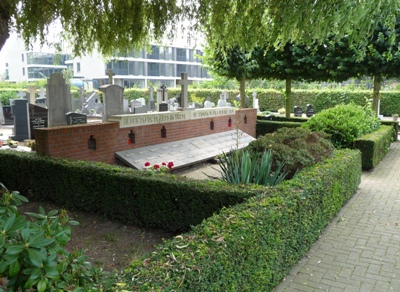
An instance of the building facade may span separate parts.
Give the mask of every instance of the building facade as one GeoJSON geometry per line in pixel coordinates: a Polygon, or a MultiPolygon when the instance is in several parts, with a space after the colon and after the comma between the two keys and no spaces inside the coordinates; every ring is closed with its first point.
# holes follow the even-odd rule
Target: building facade
{"type": "Polygon", "coordinates": [[[49,78],[52,73],[57,72],[61,72],[66,69],[71,69],[73,74],[72,84],[85,87],[87,89],[96,89],[103,85],[109,84],[110,80],[110,69],[112,72],[113,83],[128,88],[134,87],[141,88],[148,88],[150,85],[157,86],[164,84],[168,87],[176,87],[176,79],[180,79],[181,73],[188,73],[189,79],[200,82],[206,80],[210,80],[210,76],[202,65],[201,58],[202,54],[201,50],[175,46],[162,46],[152,45],[150,50],[143,49],[136,51],[132,51],[128,54],[124,56],[116,56],[107,61],[99,54],[95,54],[88,56],[73,58],[66,54],[60,54],[26,51],[14,48],[8,52],[8,56],[6,70],[8,74],[7,78],[10,82],[33,81],[44,78],[49,78]]]}

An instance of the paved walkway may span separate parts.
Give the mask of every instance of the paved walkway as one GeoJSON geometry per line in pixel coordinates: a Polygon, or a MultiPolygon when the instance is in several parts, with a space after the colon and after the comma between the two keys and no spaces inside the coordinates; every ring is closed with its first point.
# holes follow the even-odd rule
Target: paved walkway
{"type": "Polygon", "coordinates": [[[275,288],[274,292],[289,291],[347,291],[351,292],[362,291],[380,292],[385,291],[400,291],[400,141],[391,144],[391,150],[373,171],[363,173],[361,183],[357,192],[348,202],[302,260],[291,270],[290,274],[280,285],[275,288]]]}

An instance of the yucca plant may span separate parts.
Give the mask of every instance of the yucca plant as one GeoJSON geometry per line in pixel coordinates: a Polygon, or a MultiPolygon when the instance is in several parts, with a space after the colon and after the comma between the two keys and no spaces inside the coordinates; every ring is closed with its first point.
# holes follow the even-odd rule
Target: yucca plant
{"type": "Polygon", "coordinates": [[[245,149],[240,151],[234,150],[228,154],[224,153],[220,156],[218,158],[220,162],[220,171],[222,180],[234,184],[256,184],[270,186],[278,184],[284,180],[288,172],[283,171],[284,162],[278,164],[276,171],[272,172],[271,170],[273,161],[271,150],[265,150],[262,154],[245,149]]]}

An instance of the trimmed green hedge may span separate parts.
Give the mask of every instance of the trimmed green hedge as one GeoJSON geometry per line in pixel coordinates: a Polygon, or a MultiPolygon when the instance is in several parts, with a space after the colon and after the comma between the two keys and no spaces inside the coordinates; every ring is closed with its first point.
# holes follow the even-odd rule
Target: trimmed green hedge
{"type": "Polygon", "coordinates": [[[363,170],[368,170],[374,168],[382,159],[389,151],[390,145],[393,140],[393,127],[389,126],[381,126],[378,130],[371,133],[363,136],[355,140],[354,145],[354,149],[360,150],[362,154],[362,166],[363,170]]]}
{"type": "MultiPolygon", "coordinates": [[[[266,188],[264,194],[256,196],[243,203],[224,209],[193,228],[191,232],[176,237],[167,241],[144,259],[133,262],[131,266],[124,270],[124,274],[114,275],[115,279],[109,279],[107,284],[116,283],[128,291],[271,291],[287,274],[291,268],[297,263],[344,204],[356,191],[361,178],[361,159],[359,151],[346,149],[335,152],[334,157],[312,167],[303,170],[293,179],[274,187],[266,188]]],[[[113,287],[105,285],[105,290],[112,291],[113,287]]]]}
{"type": "MultiPolygon", "coordinates": [[[[138,171],[128,168],[98,163],[46,158],[30,153],[23,153],[12,151],[0,151],[0,181],[11,190],[19,190],[22,195],[31,196],[39,200],[51,200],[59,205],[91,212],[104,214],[111,218],[141,226],[162,228],[171,232],[178,232],[187,230],[219,210],[224,206],[229,206],[242,202],[253,195],[257,188],[253,186],[232,186],[222,182],[215,182],[191,180],[178,176],[166,174],[155,174],[149,171],[138,171]]],[[[263,187],[258,187],[261,192],[263,187]]]]}

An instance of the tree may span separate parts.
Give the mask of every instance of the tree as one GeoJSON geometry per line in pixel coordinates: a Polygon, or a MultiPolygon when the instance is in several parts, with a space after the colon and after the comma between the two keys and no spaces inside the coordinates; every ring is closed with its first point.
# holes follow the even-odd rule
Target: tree
{"type": "Polygon", "coordinates": [[[240,102],[240,108],[246,108],[245,89],[246,80],[257,78],[259,73],[258,69],[259,67],[257,62],[253,55],[257,53],[257,49],[250,53],[247,51],[243,50],[238,47],[235,47],[227,50],[223,48],[217,48],[209,49],[211,48],[205,49],[204,62],[210,71],[214,73],[231,79],[234,78],[239,82],[240,102]]]}
{"type": "Polygon", "coordinates": [[[253,0],[240,1],[230,0],[194,0],[183,3],[172,0],[154,0],[150,1],[136,0],[20,0],[0,1],[0,50],[13,30],[23,37],[27,45],[38,39],[44,44],[49,26],[56,20],[61,21],[64,37],[70,40],[75,54],[80,55],[96,48],[104,55],[110,55],[117,49],[123,53],[142,46],[152,40],[158,40],[167,35],[171,36],[175,34],[179,24],[186,28],[190,36],[202,30],[209,42],[228,48],[238,46],[245,49],[271,44],[282,47],[290,40],[294,42],[300,40],[306,44],[316,41],[322,42],[328,35],[335,35],[338,40],[352,29],[351,42],[357,42],[368,37],[376,26],[377,15],[383,18],[385,27],[394,27],[396,13],[399,7],[399,0],[315,0],[291,1],[271,0],[267,1],[253,0]]]}

